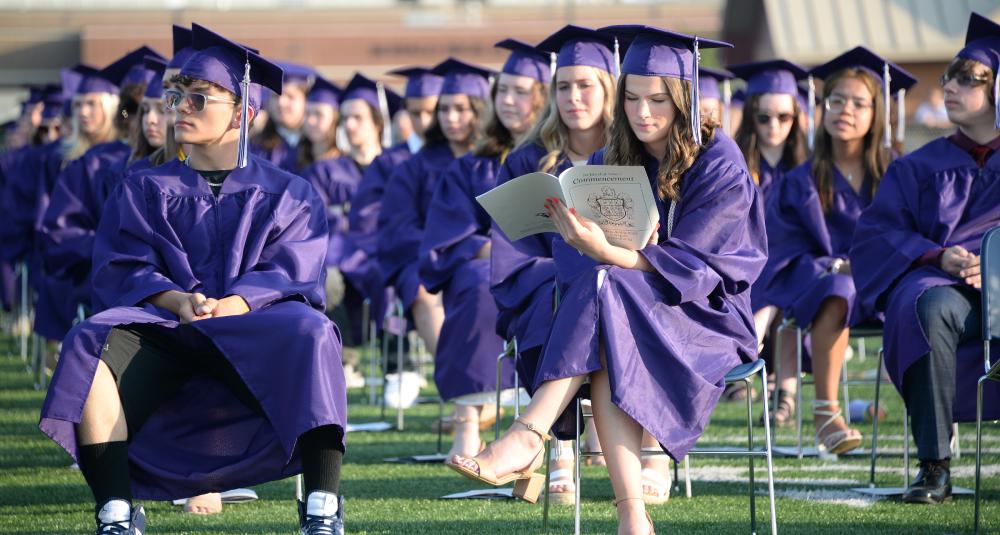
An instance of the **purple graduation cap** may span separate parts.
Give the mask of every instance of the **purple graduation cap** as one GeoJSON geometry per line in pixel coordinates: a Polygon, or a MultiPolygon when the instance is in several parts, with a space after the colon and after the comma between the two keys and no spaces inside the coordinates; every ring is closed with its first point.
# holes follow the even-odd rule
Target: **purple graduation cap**
{"type": "Polygon", "coordinates": [[[600,69],[617,76],[620,71],[617,56],[612,50],[617,48],[615,36],[587,28],[574,25],[567,25],[545,39],[537,45],[536,49],[547,52],[553,52],[557,54],[555,68],[570,66],[588,66],[600,69]]]}
{"type": "Polygon", "coordinates": [[[730,106],[733,107],[743,108],[745,103],[746,95],[746,91],[743,87],[733,92],[730,101],[730,106]]]}
{"type": "Polygon", "coordinates": [[[493,74],[490,70],[464,62],[454,58],[449,58],[432,69],[433,73],[443,77],[442,87],[440,91],[440,95],[453,94],[463,94],[486,101],[490,100],[490,88],[489,77],[493,74]]]}
{"type": "MultiPolygon", "coordinates": [[[[393,111],[390,106],[389,97],[390,91],[380,82],[372,80],[357,72],[345,88],[342,100],[359,99],[366,102],[375,109],[378,109],[383,118],[382,141],[383,148],[392,144],[392,117],[393,111]]],[[[396,95],[396,101],[402,100],[396,95]]]]}
{"type": "Polygon", "coordinates": [[[167,65],[167,69],[181,69],[186,62],[195,51],[191,48],[192,42],[192,30],[178,25],[172,25],[173,52],[173,56],[167,65]]]}
{"type": "Polygon", "coordinates": [[[599,31],[615,36],[626,49],[621,70],[622,74],[671,77],[691,82],[691,125],[693,137],[696,143],[701,145],[701,122],[699,106],[699,65],[701,48],[732,48],[731,44],[721,41],[707,39],[644,25],[616,25],[603,28],[599,31]]]}
{"type": "Polygon", "coordinates": [[[197,24],[192,24],[192,46],[195,52],[182,67],[181,74],[188,77],[213,83],[243,98],[237,161],[237,166],[241,168],[246,166],[248,154],[247,147],[249,140],[248,130],[249,126],[248,115],[250,106],[256,111],[260,109],[260,88],[265,87],[278,94],[282,92],[283,74],[281,68],[261,56],[253,50],[231,41],[197,24]]]}
{"type": "Polygon", "coordinates": [[[808,77],[808,72],[800,66],[783,59],[755,62],[729,66],[730,70],[738,77],[746,81],[746,95],[769,93],[796,95],[799,89],[798,82],[808,77]]]}
{"type": "Polygon", "coordinates": [[[327,104],[338,108],[342,100],[343,91],[339,87],[320,75],[316,75],[315,80],[307,96],[307,102],[327,104]]]}
{"type": "Polygon", "coordinates": [[[429,69],[424,67],[407,67],[393,70],[388,72],[388,74],[396,75],[406,77],[407,81],[404,94],[404,98],[421,98],[435,96],[439,95],[444,81],[442,77],[435,74],[429,69]]]}
{"type": "Polygon", "coordinates": [[[40,101],[43,105],[42,114],[42,120],[49,120],[57,118],[62,114],[65,97],[62,86],[57,84],[51,84],[44,87],[40,93],[40,101]]]}
{"type": "Polygon", "coordinates": [[[142,46],[131,51],[101,70],[100,75],[121,88],[130,85],[142,84],[147,85],[155,73],[144,65],[144,58],[148,56],[164,61],[166,60],[154,50],[147,46],[142,46]]]}
{"type": "Polygon", "coordinates": [[[315,81],[317,74],[315,70],[308,66],[296,63],[285,61],[275,60],[274,62],[281,68],[284,73],[284,78],[283,83],[297,83],[304,84],[307,88],[312,86],[315,81]]]}
{"type": "MultiPolygon", "coordinates": [[[[956,56],[965,59],[973,60],[983,64],[990,68],[994,72],[993,102],[1000,102],[1000,25],[974,11],[970,16],[964,48],[959,51],[956,56]]],[[[995,119],[995,128],[1000,129],[1000,106],[996,106],[995,119]]]]}
{"type": "Polygon", "coordinates": [[[115,83],[100,75],[100,71],[90,66],[81,64],[69,69],[78,76],[75,85],[74,95],[81,95],[91,93],[103,93],[118,94],[119,88],[115,83]]]}
{"type": "Polygon", "coordinates": [[[704,67],[699,67],[699,95],[700,99],[718,99],[722,104],[721,108],[723,128],[727,133],[730,129],[730,113],[729,106],[731,98],[731,93],[729,83],[735,76],[727,70],[704,67]]]}
{"type": "Polygon", "coordinates": [[[158,100],[162,98],[163,92],[163,78],[167,65],[166,61],[162,58],[153,56],[146,56],[143,60],[145,68],[154,74],[147,84],[143,97],[145,99],[153,99],[158,100]]]}
{"type": "MultiPolygon", "coordinates": [[[[850,50],[828,62],[813,68],[809,72],[810,93],[815,94],[813,79],[817,77],[825,80],[844,69],[853,68],[858,68],[866,71],[873,75],[882,85],[881,97],[884,102],[884,117],[885,125],[884,146],[889,149],[892,145],[890,106],[891,93],[911,87],[916,83],[916,79],[909,73],[897,65],[861,45],[850,50]]],[[[810,132],[810,141],[814,137],[810,132]]]]}
{"type": "Polygon", "coordinates": [[[550,63],[550,53],[546,53],[527,43],[514,39],[504,39],[493,46],[512,51],[500,72],[504,73],[532,78],[542,83],[549,83],[552,75],[550,63]]]}

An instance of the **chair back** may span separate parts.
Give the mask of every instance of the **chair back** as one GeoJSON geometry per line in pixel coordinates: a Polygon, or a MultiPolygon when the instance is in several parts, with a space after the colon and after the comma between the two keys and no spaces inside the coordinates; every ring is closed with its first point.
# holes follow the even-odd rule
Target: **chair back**
{"type": "Polygon", "coordinates": [[[983,321],[983,341],[1000,340],[1000,227],[996,227],[987,232],[984,236],[980,253],[981,265],[983,321]]]}

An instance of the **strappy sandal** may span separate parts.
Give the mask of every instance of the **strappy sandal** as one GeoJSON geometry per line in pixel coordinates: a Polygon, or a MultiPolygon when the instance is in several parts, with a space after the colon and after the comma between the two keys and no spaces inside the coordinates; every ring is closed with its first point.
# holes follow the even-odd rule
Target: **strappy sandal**
{"type": "MultiPolygon", "coordinates": [[[[478,422],[479,430],[482,431],[489,429],[495,424],[498,418],[502,418],[505,413],[503,407],[499,407],[489,413],[486,413],[486,407],[495,405],[485,405],[480,408],[478,422]]],[[[457,420],[452,416],[446,416],[432,423],[432,432],[453,433],[455,423],[464,423],[465,420],[457,420]]]]}
{"type": "MultiPolygon", "coordinates": [[[[794,393],[779,389],[778,394],[778,401],[773,413],[773,421],[776,427],[787,427],[793,425],[795,421],[796,409],[796,395],[794,393]]],[[[760,418],[760,421],[763,425],[763,413],[760,418]]]]}
{"type": "MultiPolygon", "coordinates": [[[[740,382],[728,384],[724,389],[721,400],[725,402],[734,402],[745,401],[748,394],[748,390],[744,382],[740,382]]],[[[756,400],[757,396],[757,392],[756,389],[751,387],[749,390],[749,394],[752,400],[756,400]]]]}
{"type": "MultiPolygon", "coordinates": [[[[649,511],[645,511],[645,515],[649,526],[649,530],[648,535],[655,535],[655,531],[653,522],[648,512],[649,511]]],[[[613,501],[616,508],[619,504],[626,501],[635,500],[644,500],[644,498],[624,498],[613,501]]]]}
{"type": "Polygon", "coordinates": [[[847,426],[843,419],[843,412],[837,401],[825,400],[813,400],[813,416],[828,417],[825,422],[816,428],[816,445],[821,455],[825,453],[836,455],[848,452],[861,446],[862,436],[860,432],[847,426]],[[829,425],[834,425],[838,422],[845,427],[824,435],[824,431],[829,425]],[[826,409],[837,407],[835,411],[826,409]]]}
{"type": "Polygon", "coordinates": [[[493,486],[502,486],[512,482],[514,483],[512,495],[530,503],[536,502],[544,484],[545,475],[537,472],[544,462],[544,443],[550,439],[549,435],[539,429],[536,425],[521,418],[514,421],[519,423],[540,437],[542,443],[539,450],[525,468],[499,477],[494,472],[492,466],[482,464],[474,459],[468,459],[476,463],[476,469],[472,469],[460,464],[453,463],[451,459],[445,462],[448,467],[458,472],[467,478],[493,486]]]}
{"type": "MultiPolygon", "coordinates": [[[[559,468],[549,472],[549,481],[547,490],[549,498],[549,503],[557,505],[570,505],[575,503],[575,498],[576,488],[572,468],[559,468]],[[555,487],[564,487],[568,490],[556,491],[552,490],[555,487]]],[[[551,460],[553,464],[560,461],[569,460],[571,467],[574,456],[574,452],[572,447],[563,444],[562,441],[555,441],[555,446],[550,449],[551,460]]]]}
{"type": "Polygon", "coordinates": [[[664,477],[659,471],[651,468],[643,468],[641,472],[643,492],[643,500],[646,505],[661,505],[669,500],[672,481],[667,470],[668,476],[664,477]],[[645,491],[646,487],[655,489],[655,492],[651,493],[645,491]]]}

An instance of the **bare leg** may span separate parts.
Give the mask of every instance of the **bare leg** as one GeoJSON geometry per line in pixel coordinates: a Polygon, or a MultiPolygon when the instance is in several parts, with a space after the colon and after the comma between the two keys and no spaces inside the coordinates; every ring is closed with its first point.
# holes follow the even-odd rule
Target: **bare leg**
{"type": "Polygon", "coordinates": [[[455,435],[449,455],[474,456],[479,452],[481,442],[479,426],[479,415],[481,407],[476,405],[456,404],[453,418],[455,435]]]}
{"type": "MultiPolygon", "coordinates": [[[[832,417],[828,414],[818,414],[817,412],[833,412],[837,411],[838,391],[846,347],[849,341],[849,329],[844,326],[847,312],[847,304],[844,299],[834,297],[825,299],[811,327],[811,346],[817,405],[814,414],[814,422],[818,429],[832,417]],[[824,404],[824,400],[833,404],[824,404]]],[[[839,431],[851,431],[860,437],[860,433],[850,429],[842,419],[836,418],[825,429],[822,435],[827,437],[839,431]]]]}
{"type": "Polygon", "coordinates": [[[754,313],[754,321],[759,349],[762,348],[764,337],[768,333],[770,325],[777,315],[777,308],[773,306],[767,306],[754,313]]]}
{"type": "MultiPolygon", "coordinates": [[[[516,422],[498,441],[493,442],[481,453],[472,459],[454,455],[450,460],[451,463],[465,466],[472,470],[476,470],[479,463],[490,465],[498,477],[523,469],[530,463],[541,447],[541,438],[522,424],[516,422]]],[[[558,379],[543,383],[534,394],[531,401],[522,414],[520,418],[535,425],[540,430],[549,430],[556,419],[568,405],[585,380],[585,376],[580,376],[558,379]]]]}
{"type": "Polygon", "coordinates": [[[439,336],[444,319],[444,310],[440,294],[431,294],[426,291],[423,286],[420,286],[415,300],[412,306],[412,311],[417,331],[431,355],[435,355],[439,336]]]}
{"type": "MultiPolygon", "coordinates": [[[[643,478],[642,490],[643,494],[651,497],[657,497],[669,490],[670,466],[668,458],[662,455],[658,455],[641,458],[641,464],[643,469],[649,469],[654,471],[662,477],[662,481],[668,484],[668,489],[661,488],[656,480],[643,478]]],[[[658,441],[651,435],[647,432],[643,431],[641,442],[641,446],[643,450],[651,450],[660,448],[658,441]]]]}
{"type": "Polygon", "coordinates": [[[189,498],[184,507],[184,511],[189,513],[205,515],[221,513],[223,507],[220,493],[209,493],[189,498]]]}
{"type": "Polygon", "coordinates": [[[781,336],[781,355],[775,355],[775,359],[780,359],[780,376],[776,378],[776,382],[782,390],[791,393],[797,392],[798,383],[795,377],[796,369],[796,348],[797,342],[796,338],[797,330],[790,328],[782,331],[776,336],[781,336]]]}
{"type": "MultiPolygon", "coordinates": [[[[639,424],[612,403],[608,375],[604,369],[591,374],[591,393],[595,420],[600,435],[609,474],[616,498],[619,521],[618,535],[635,534],[646,535],[650,530],[645,514],[645,507],[642,497],[641,467],[640,454],[643,430],[639,424]]],[[[602,361],[604,361],[604,352],[602,347],[602,361]]]]}
{"type": "Polygon", "coordinates": [[[81,420],[77,427],[78,442],[82,446],[127,440],[128,436],[126,421],[115,380],[110,370],[102,360],[98,365],[96,373],[83,409],[81,420]]]}

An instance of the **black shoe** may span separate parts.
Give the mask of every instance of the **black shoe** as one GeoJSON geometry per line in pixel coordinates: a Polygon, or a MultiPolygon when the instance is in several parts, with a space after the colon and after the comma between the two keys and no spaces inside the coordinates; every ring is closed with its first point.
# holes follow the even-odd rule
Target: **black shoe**
{"type": "Polygon", "coordinates": [[[306,514],[306,502],[298,501],[299,522],[300,528],[300,535],[344,535],[344,525],[343,498],[338,495],[338,504],[337,513],[332,516],[315,516],[306,514]]]}
{"type": "Polygon", "coordinates": [[[944,461],[931,460],[927,461],[921,460],[918,474],[916,478],[905,491],[902,497],[903,502],[908,503],[938,504],[946,501],[950,501],[952,497],[952,485],[950,479],[950,470],[944,461]]]}
{"type": "Polygon", "coordinates": [[[127,522],[118,522],[106,523],[95,517],[97,525],[96,535],[143,535],[145,532],[145,515],[143,505],[132,506],[130,520],[127,522]]]}

